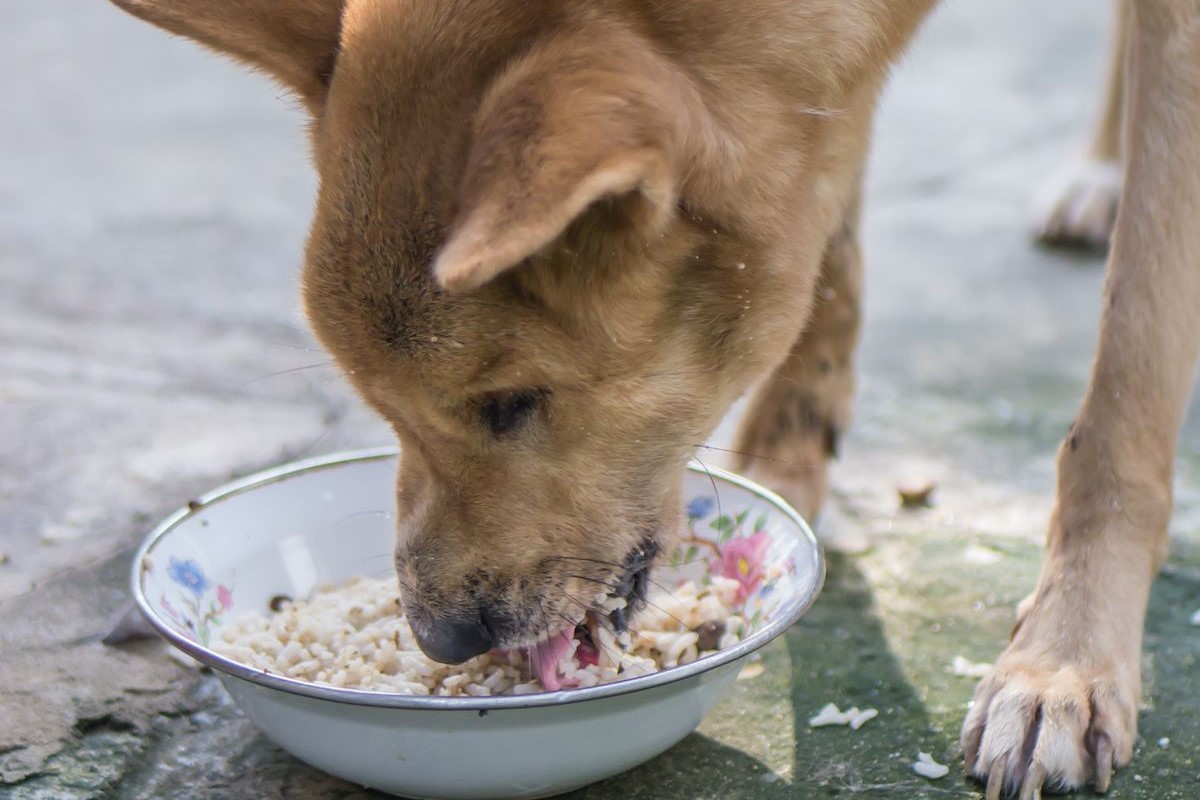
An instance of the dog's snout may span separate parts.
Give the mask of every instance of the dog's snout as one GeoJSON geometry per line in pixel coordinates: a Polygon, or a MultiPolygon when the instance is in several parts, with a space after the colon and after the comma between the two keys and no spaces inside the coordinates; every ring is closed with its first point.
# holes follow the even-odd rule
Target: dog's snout
{"type": "Polygon", "coordinates": [[[489,651],[496,645],[494,626],[490,622],[488,611],[485,606],[472,618],[454,617],[436,618],[423,625],[414,625],[414,633],[421,650],[433,660],[447,664],[458,664],[489,651]]]}

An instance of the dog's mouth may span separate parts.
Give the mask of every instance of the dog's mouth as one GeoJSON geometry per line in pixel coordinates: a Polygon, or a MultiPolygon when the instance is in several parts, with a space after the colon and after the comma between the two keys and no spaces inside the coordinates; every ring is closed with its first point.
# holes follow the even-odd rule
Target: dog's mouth
{"type": "Polygon", "coordinates": [[[599,630],[606,628],[618,636],[628,631],[629,621],[645,605],[652,564],[658,552],[657,542],[648,535],[627,554],[610,589],[597,595],[593,606],[574,627],[549,636],[525,649],[534,675],[547,691],[555,691],[566,686],[562,672],[563,660],[574,650],[574,656],[581,667],[598,664],[603,637],[599,630]]]}

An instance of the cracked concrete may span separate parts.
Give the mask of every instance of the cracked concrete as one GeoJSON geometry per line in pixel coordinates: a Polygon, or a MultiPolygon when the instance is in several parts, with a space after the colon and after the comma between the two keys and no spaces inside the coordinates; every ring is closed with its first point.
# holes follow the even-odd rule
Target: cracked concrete
{"type": "MultiPolygon", "coordinates": [[[[10,78],[0,90],[0,345],[0,557],[0,652],[0,798],[348,798],[376,796],[305,767],[271,745],[231,706],[213,679],[170,659],[157,641],[107,649],[99,640],[127,600],[126,577],[131,549],[157,518],[225,479],[291,458],[390,441],[387,429],[362,408],[311,341],[297,310],[297,268],[314,190],[299,111],[268,83],[117,12],[105,2],[41,1],[0,7],[0,65],[10,78]]],[[[1096,100],[1109,19],[1089,0],[953,3],[938,12],[897,74],[878,120],[865,227],[869,279],[857,419],[835,474],[834,524],[871,544],[867,553],[835,559],[826,594],[807,619],[764,653],[765,673],[740,683],[695,736],[640,769],[577,793],[579,797],[979,797],[959,773],[928,783],[908,769],[919,747],[956,766],[956,730],[973,683],[946,672],[954,655],[989,662],[1005,639],[1013,603],[1033,585],[1053,480],[1053,453],[1078,404],[1092,356],[1102,264],[1094,258],[1041,252],[1028,243],[1031,197],[1082,143],[1096,100]],[[859,731],[807,728],[805,720],[827,701],[878,707],[881,715],[859,731]],[[893,485],[913,473],[938,480],[933,510],[898,512],[893,485]]],[[[1136,764],[1117,776],[1110,797],[1187,798],[1197,795],[1200,704],[1194,679],[1200,641],[1188,618],[1200,602],[1200,423],[1194,403],[1180,442],[1172,560],[1155,589],[1147,631],[1145,710],[1136,764]]]]}

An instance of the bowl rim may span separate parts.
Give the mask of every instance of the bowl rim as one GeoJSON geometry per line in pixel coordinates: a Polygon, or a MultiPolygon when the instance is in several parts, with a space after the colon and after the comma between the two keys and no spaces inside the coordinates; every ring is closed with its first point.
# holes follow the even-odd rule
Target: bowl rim
{"type": "Polygon", "coordinates": [[[762,648],[789,629],[813,604],[823,588],[826,570],[824,553],[820,543],[805,520],[782,498],[751,480],[731,472],[690,461],[687,470],[715,479],[719,478],[748,491],[772,505],[795,524],[802,538],[808,540],[812,580],[782,607],[782,613],[758,631],[730,647],[687,664],[636,677],[590,687],[527,694],[480,697],[451,697],[412,695],[335,687],[312,683],[260,670],[226,657],[178,633],[157,615],[143,589],[144,562],[159,542],[183,522],[208,507],[242,493],[304,474],[346,465],[396,458],[401,453],[396,446],[347,451],[291,462],[238,479],[211,490],[170,514],[148,534],[134,555],[131,570],[132,591],[137,608],[157,632],[172,645],[217,672],[289,694],[357,706],[479,712],[503,709],[560,706],[620,695],[626,695],[676,683],[736,661],[762,648]]]}

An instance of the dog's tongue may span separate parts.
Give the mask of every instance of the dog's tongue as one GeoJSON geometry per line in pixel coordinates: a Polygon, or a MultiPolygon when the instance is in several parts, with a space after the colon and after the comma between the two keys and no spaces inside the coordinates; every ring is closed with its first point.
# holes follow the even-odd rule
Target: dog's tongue
{"type": "Polygon", "coordinates": [[[528,653],[533,673],[547,691],[557,691],[564,686],[560,673],[560,666],[563,659],[570,649],[573,639],[573,630],[567,630],[560,634],[538,643],[529,649],[528,653]]]}

